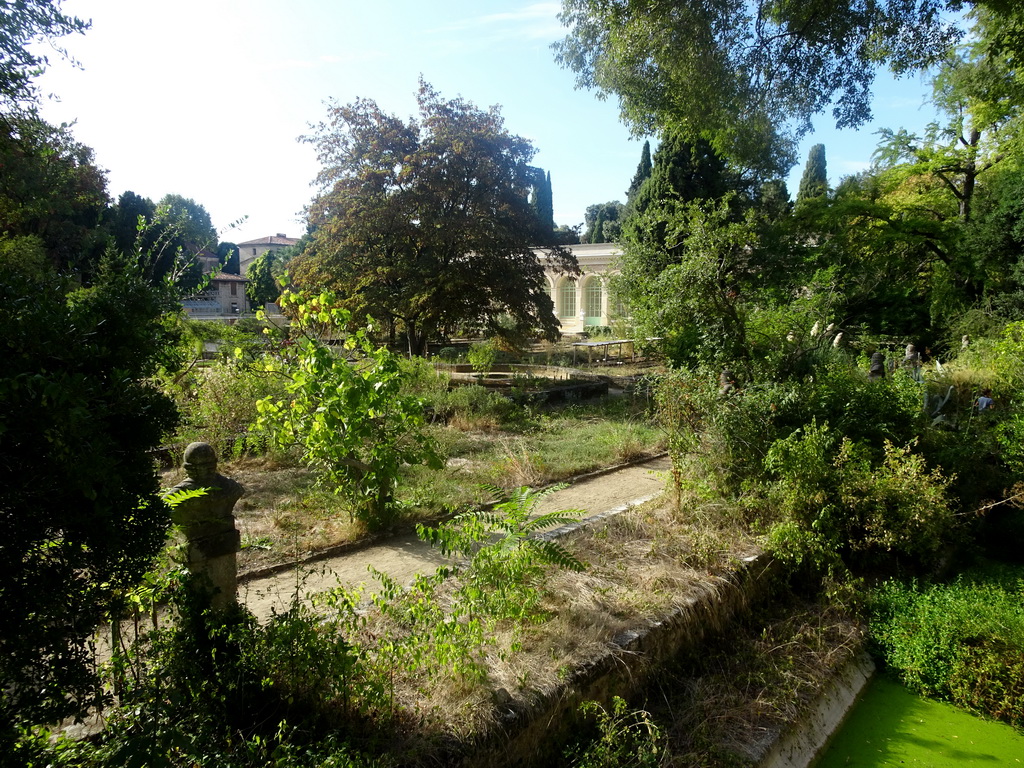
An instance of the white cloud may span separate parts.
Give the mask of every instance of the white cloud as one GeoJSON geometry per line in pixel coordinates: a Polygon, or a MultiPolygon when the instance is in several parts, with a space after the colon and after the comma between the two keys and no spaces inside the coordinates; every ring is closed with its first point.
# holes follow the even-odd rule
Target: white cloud
{"type": "Polygon", "coordinates": [[[464,32],[474,30],[501,28],[500,34],[495,37],[506,39],[522,38],[533,39],[554,39],[564,34],[564,30],[557,18],[562,6],[558,3],[534,3],[515,11],[490,14],[465,19],[430,30],[433,34],[455,32],[464,32]]]}

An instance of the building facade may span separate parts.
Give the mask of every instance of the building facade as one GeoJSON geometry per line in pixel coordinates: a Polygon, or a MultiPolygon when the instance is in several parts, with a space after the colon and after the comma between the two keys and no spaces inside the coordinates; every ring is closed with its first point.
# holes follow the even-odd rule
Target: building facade
{"type": "Polygon", "coordinates": [[[182,302],[184,310],[191,318],[210,320],[231,320],[250,313],[245,288],[248,281],[239,275],[220,273],[211,279],[206,289],[200,293],[182,302]]]}
{"type": "Polygon", "coordinates": [[[611,278],[618,274],[617,261],[621,252],[617,244],[611,243],[579,244],[568,247],[576,257],[582,274],[577,277],[557,273],[549,264],[549,259],[543,250],[535,251],[538,259],[545,267],[547,290],[553,301],[555,312],[564,334],[580,334],[599,327],[609,327],[624,312],[611,295],[609,289],[611,278]]]}
{"type": "Polygon", "coordinates": [[[291,238],[282,233],[237,244],[239,248],[239,272],[243,277],[247,274],[249,266],[257,259],[268,251],[276,251],[294,245],[298,242],[298,238],[291,238]]]}

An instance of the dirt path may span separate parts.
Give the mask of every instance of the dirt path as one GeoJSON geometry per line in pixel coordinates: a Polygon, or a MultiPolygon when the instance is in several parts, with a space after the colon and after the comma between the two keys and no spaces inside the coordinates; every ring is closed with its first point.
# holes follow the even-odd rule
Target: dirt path
{"type": "MultiPolygon", "coordinates": [[[[370,590],[376,583],[367,571],[369,566],[386,573],[401,583],[410,583],[417,573],[430,573],[446,561],[438,552],[412,534],[391,538],[386,542],[350,553],[309,563],[265,577],[251,580],[239,587],[239,598],[261,621],[275,612],[284,611],[296,599],[342,585],[349,587],[364,584],[370,590]]],[[[546,497],[537,507],[537,514],[567,509],[583,509],[587,519],[613,514],[655,497],[663,491],[670,462],[667,457],[659,457],[642,463],[583,479],[546,497]]]]}

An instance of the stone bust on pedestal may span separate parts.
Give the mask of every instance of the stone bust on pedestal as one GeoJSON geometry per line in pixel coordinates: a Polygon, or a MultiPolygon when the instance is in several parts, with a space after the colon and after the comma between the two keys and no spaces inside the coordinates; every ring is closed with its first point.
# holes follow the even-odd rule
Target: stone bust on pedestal
{"type": "Polygon", "coordinates": [[[236,528],[232,512],[235,504],[245,491],[240,484],[218,473],[216,451],[207,443],[195,442],[185,449],[183,467],[189,478],[173,487],[172,491],[205,489],[204,495],[180,502],[172,512],[172,520],[182,528],[188,543],[186,568],[195,576],[206,576],[214,589],[210,606],[215,610],[222,610],[235,602],[237,590],[237,569],[236,554],[240,548],[240,535],[236,528]]]}

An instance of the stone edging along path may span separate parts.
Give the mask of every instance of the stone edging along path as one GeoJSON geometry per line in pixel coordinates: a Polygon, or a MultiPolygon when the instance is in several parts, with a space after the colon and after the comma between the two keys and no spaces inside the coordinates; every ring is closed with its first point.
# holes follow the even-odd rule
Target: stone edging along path
{"type": "MultiPolygon", "coordinates": [[[[297,560],[291,560],[242,571],[238,577],[239,585],[261,579],[316,561],[353,554],[380,544],[395,536],[395,534],[372,534],[356,541],[347,542],[311,552],[297,560]]],[[[556,485],[575,485],[619,472],[625,469],[644,465],[667,457],[668,453],[663,451],[654,454],[646,455],[636,459],[574,476],[566,480],[544,486],[540,490],[556,485]]],[[[597,513],[598,518],[620,511],[631,504],[644,503],[648,498],[627,501],[620,509],[602,510],[597,513]]]]}
{"type": "MultiPolygon", "coordinates": [[[[448,562],[438,551],[419,539],[412,530],[393,535],[374,537],[317,552],[299,562],[294,561],[268,567],[242,575],[239,580],[239,599],[262,621],[275,612],[280,612],[307,595],[325,591],[339,586],[354,587],[366,584],[371,590],[376,582],[367,574],[369,564],[402,584],[411,583],[417,574],[432,572],[448,562]]],[[[584,512],[582,523],[617,513],[658,496],[664,491],[664,474],[671,466],[663,453],[576,477],[569,486],[548,495],[539,502],[536,514],[578,508],[584,512]]]]}

